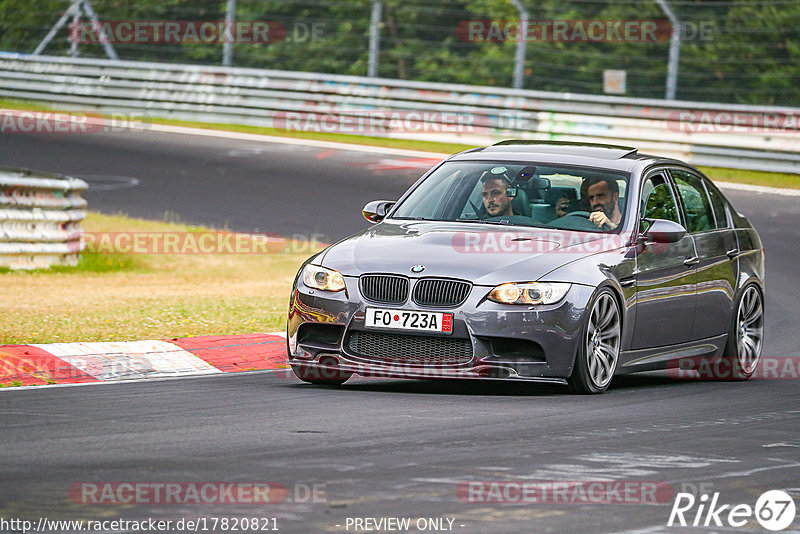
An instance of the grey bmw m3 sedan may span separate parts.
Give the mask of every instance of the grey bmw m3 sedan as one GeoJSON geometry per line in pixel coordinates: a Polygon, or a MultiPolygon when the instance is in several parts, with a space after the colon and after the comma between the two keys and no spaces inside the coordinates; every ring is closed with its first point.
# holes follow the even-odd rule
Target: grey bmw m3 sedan
{"type": "Polygon", "coordinates": [[[354,374],[368,377],[515,380],[563,384],[580,393],[602,393],[616,374],[674,368],[711,361],[731,379],[750,379],[759,364],[764,331],[764,252],[757,232],[703,173],[682,161],[639,154],[637,149],[621,146],[531,141],[506,141],[453,155],[431,169],[397,200],[369,202],[362,215],[374,225],[325,249],[304,262],[292,286],[287,327],[288,360],[297,378],[315,384],[341,384],[354,374]]]}

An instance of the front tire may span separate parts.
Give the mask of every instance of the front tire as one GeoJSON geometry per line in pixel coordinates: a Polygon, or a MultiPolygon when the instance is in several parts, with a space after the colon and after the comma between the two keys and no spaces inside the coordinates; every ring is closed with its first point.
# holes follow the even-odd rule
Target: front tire
{"type": "Polygon", "coordinates": [[[747,380],[751,378],[759,364],[763,345],[764,321],[764,310],[762,294],[755,284],[749,284],[743,291],[739,299],[723,355],[730,363],[732,371],[731,380],[747,380]]]}
{"type": "Polygon", "coordinates": [[[593,298],[589,304],[573,371],[568,380],[571,391],[582,394],[597,394],[606,391],[614,375],[619,357],[621,338],[621,313],[616,299],[609,289],[601,289],[593,298]]]}

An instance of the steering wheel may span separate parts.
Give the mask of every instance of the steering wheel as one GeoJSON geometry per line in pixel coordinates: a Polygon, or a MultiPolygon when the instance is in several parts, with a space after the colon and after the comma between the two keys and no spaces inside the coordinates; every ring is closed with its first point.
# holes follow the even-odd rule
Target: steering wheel
{"type": "Polygon", "coordinates": [[[590,217],[591,213],[587,211],[572,211],[574,212],[569,212],[563,216],[566,216],[564,217],[571,216],[576,216],[583,217],[588,219],[590,217]]]}
{"type": "Polygon", "coordinates": [[[597,231],[598,229],[596,225],[591,221],[590,217],[591,213],[587,211],[572,211],[574,212],[569,212],[562,217],[555,219],[549,223],[552,228],[567,230],[582,231],[597,231]]]}

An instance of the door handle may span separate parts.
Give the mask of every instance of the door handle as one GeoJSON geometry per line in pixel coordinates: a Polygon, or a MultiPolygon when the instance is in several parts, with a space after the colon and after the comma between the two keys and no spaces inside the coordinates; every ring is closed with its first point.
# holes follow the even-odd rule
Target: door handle
{"type": "Polygon", "coordinates": [[[692,257],[688,257],[682,262],[688,267],[692,267],[700,263],[700,259],[696,256],[692,257]]]}
{"type": "Polygon", "coordinates": [[[729,249],[726,253],[727,256],[732,259],[736,257],[740,254],[740,250],[738,248],[729,249]]]}

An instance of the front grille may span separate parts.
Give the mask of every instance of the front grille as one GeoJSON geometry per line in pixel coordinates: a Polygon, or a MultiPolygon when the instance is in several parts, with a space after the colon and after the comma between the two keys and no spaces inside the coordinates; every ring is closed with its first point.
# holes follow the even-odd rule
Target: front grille
{"type": "Polygon", "coordinates": [[[348,337],[347,347],[353,355],[385,363],[419,365],[462,365],[470,362],[472,358],[472,345],[469,339],[369,332],[357,331],[352,331],[348,337]]]}
{"type": "Polygon", "coordinates": [[[454,307],[463,303],[466,299],[471,289],[471,284],[464,282],[455,280],[437,279],[430,278],[428,279],[420,279],[415,285],[413,293],[413,298],[414,302],[421,306],[448,307],[454,307]]]}
{"type": "Polygon", "coordinates": [[[390,304],[400,304],[406,301],[409,290],[409,282],[407,278],[401,276],[391,275],[363,275],[360,279],[360,289],[364,298],[375,302],[390,304]]]}

